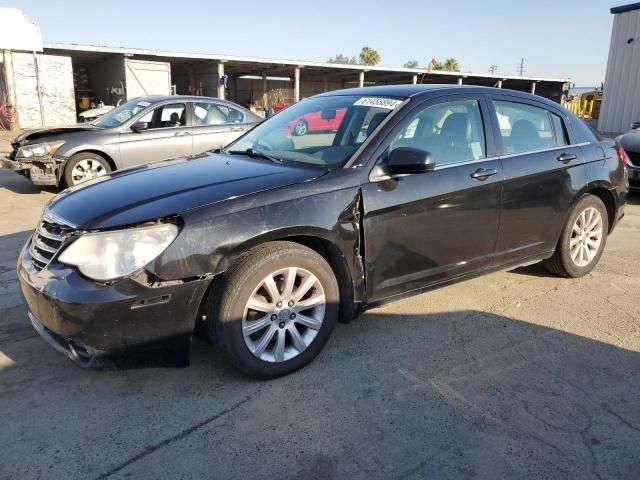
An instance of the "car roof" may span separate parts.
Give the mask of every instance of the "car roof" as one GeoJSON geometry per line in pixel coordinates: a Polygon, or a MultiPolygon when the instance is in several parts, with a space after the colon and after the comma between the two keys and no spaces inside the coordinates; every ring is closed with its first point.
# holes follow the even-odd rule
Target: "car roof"
{"type": "Polygon", "coordinates": [[[431,95],[429,94],[454,93],[495,94],[500,94],[519,97],[525,99],[534,100],[558,108],[559,104],[548,99],[537,95],[533,95],[525,92],[507,89],[498,89],[494,87],[489,87],[469,85],[435,84],[407,84],[403,85],[388,85],[346,89],[323,93],[314,97],[335,96],[368,96],[373,95],[406,98],[431,95]]]}
{"type": "Polygon", "coordinates": [[[146,96],[135,97],[132,101],[145,101],[153,104],[165,101],[177,100],[188,101],[216,101],[224,103],[231,103],[229,101],[213,97],[204,96],[182,95],[150,95],[146,96]]]}

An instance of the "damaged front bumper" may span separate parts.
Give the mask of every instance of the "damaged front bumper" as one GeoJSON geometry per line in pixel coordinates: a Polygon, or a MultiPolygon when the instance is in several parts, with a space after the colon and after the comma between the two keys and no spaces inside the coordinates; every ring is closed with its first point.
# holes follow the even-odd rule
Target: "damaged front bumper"
{"type": "Polygon", "coordinates": [[[10,169],[30,179],[34,185],[45,186],[59,186],[60,182],[60,173],[62,170],[62,166],[66,160],[65,158],[48,156],[26,158],[7,156],[0,159],[0,167],[10,169]]]}
{"type": "Polygon", "coordinates": [[[191,341],[197,315],[211,279],[201,278],[188,281],[150,282],[145,272],[106,285],[86,279],[73,268],[59,263],[54,260],[41,270],[35,267],[29,249],[30,239],[23,249],[18,261],[17,274],[22,294],[27,306],[29,318],[35,330],[52,346],[82,368],[112,363],[126,362],[128,358],[146,355],[146,361],[158,362],[152,366],[188,366],[191,341]]]}

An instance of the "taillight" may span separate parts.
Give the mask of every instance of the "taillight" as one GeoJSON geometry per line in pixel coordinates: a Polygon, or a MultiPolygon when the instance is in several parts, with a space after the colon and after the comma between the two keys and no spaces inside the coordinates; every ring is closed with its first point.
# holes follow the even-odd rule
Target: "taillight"
{"type": "Polygon", "coordinates": [[[617,152],[619,160],[625,170],[629,165],[629,158],[627,154],[622,146],[618,146],[617,148],[617,152]]]}

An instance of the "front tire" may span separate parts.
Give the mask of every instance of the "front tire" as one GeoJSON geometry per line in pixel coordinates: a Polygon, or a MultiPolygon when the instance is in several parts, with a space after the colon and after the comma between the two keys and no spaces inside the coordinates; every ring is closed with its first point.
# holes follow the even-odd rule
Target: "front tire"
{"type": "Polygon", "coordinates": [[[107,160],[103,157],[97,154],[89,152],[81,152],[72,156],[66,164],[64,172],[64,179],[66,187],[71,187],[87,181],[107,174],[111,172],[111,168],[107,160]]]}
{"type": "Polygon", "coordinates": [[[559,240],[553,256],[543,262],[546,269],[559,276],[575,278],[583,276],[590,272],[598,263],[606,244],[609,222],[606,208],[601,199],[593,195],[587,194],[580,199],[571,212],[559,240]]]}
{"type": "Polygon", "coordinates": [[[247,375],[261,379],[277,378],[295,371],[307,365],[318,355],[328,340],[337,320],[339,312],[339,289],[331,267],[318,253],[304,246],[291,242],[279,241],[261,245],[246,253],[224,274],[216,288],[208,327],[210,335],[233,366],[247,375]]]}

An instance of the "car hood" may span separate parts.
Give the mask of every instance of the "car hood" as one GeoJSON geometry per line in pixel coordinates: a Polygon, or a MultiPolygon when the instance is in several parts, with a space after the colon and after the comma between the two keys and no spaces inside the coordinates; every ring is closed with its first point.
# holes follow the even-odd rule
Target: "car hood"
{"type": "Polygon", "coordinates": [[[159,162],[140,166],[114,173],[63,191],[47,205],[45,212],[49,217],[73,227],[87,230],[109,228],[134,224],[180,214],[191,209],[267,190],[310,180],[326,173],[323,169],[284,165],[237,155],[205,153],[199,156],[159,162]]]}
{"type": "Polygon", "coordinates": [[[621,146],[628,152],[640,153],[640,131],[632,131],[619,136],[617,139],[621,146]]]}
{"type": "Polygon", "coordinates": [[[40,140],[46,137],[68,134],[85,131],[103,130],[103,128],[90,124],[75,124],[73,125],[25,130],[15,137],[11,144],[14,146],[21,146],[32,142],[36,140],[40,140]]]}

